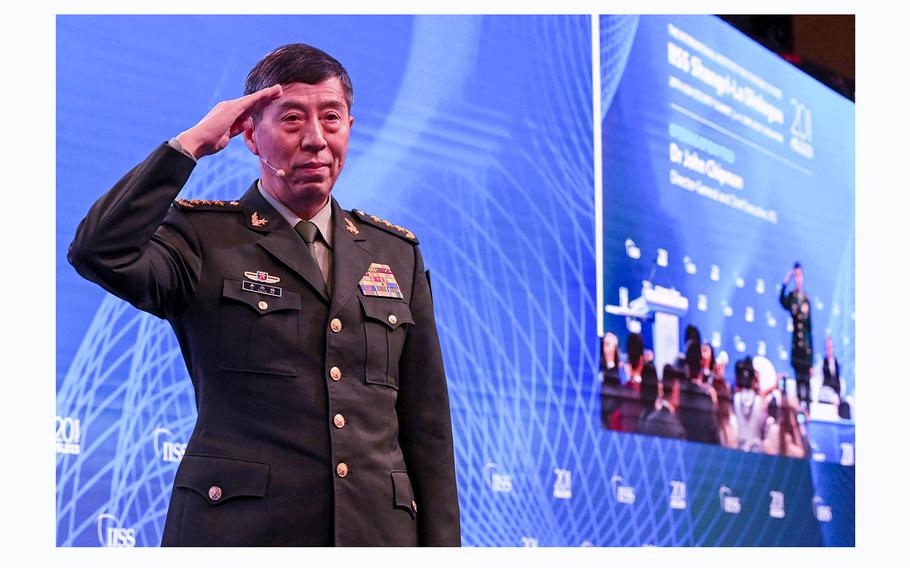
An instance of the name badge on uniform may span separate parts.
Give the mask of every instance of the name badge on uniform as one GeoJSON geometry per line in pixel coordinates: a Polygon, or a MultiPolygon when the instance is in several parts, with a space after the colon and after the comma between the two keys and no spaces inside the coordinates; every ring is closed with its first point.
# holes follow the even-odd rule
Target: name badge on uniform
{"type": "Polygon", "coordinates": [[[282,297],[282,288],[261,283],[246,281],[242,281],[242,290],[245,291],[268,295],[278,297],[282,297]]]}
{"type": "Polygon", "coordinates": [[[371,263],[369,269],[362,277],[359,283],[360,289],[365,296],[369,296],[401,299],[403,297],[396,279],[389,265],[375,263],[371,263]]]}

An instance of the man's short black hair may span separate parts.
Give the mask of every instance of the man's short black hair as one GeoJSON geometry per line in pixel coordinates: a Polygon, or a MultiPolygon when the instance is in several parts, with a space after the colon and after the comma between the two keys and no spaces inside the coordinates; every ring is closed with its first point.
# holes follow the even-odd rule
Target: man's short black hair
{"type": "Polygon", "coordinates": [[[340,62],[318,48],[302,43],[294,43],[279,47],[268,54],[253,67],[246,78],[244,93],[250,94],[276,84],[304,83],[314,85],[335,77],[339,79],[343,88],[349,112],[353,103],[353,88],[349,75],[340,62]]]}

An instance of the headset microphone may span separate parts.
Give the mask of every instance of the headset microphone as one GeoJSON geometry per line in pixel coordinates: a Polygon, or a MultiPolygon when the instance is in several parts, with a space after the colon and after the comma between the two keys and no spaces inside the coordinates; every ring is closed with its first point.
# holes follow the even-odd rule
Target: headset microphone
{"type": "MultiPolygon", "coordinates": [[[[267,166],[272,169],[279,178],[283,178],[287,175],[284,169],[278,169],[273,166],[264,158],[260,157],[260,160],[267,166]]],[[[251,125],[255,122],[252,117],[249,118],[251,125]]]]}
{"type": "Polygon", "coordinates": [[[264,158],[260,158],[263,163],[273,170],[278,177],[283,178],[287,175],[284,169],[277,169],[273,166],[266,160],[264,158]]]}

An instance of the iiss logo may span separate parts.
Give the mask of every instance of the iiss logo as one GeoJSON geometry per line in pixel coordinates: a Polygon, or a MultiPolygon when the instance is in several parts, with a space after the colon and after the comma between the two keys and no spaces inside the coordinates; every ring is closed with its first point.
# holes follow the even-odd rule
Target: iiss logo
{"type": "Polygon", "coordinates": [[[173,434],[168,428],[159,427],[154,430],[153,435],[155,453],[163,462],[174,463],[180,462],[186,450],[186,444],[173,441],[173,434]]]}
{"type": "Polygon", "coordinates": [[[770,498],[769,516],[773,518],[785,518],[785,508],[784,493],[780,491],[770,491],[769,493],[771,500],[770,498]]]}
{"type": "Polygon", "coordinates": [[[671,480],[670,483],[671,488],[670,497],[670,509],[685,510],[687,507],[687,493],[686,484],[681,481],[671,480]]]}
{"type": "Polygon", "coordinates": [[[136,543],[136,533],[135,529],[121,527],[118,518],[111,514],[106,513],[98,514],[97,521],[97,529],[99,542],[101,546],[108,547],[135,547],[136,543]]]}
{"type": "Polygon", "coordinates": [[[556,478],[554,482],[553,493],[553,498],[564,499],[571,499],[572,495],[572,485],[571,470],[556,468],[554,471],[556,478]]]}
{"type": "Polygon", "coordinates": [[[641,258],[641,250],[631,238],[627,238],[624,244],[627,256],[633,260],[637,260],[641,258]]]}
{"type": "Polygon", "coordinates": [[[731,489],[725,486],[721,486],[719,490],[719,495],[721,508],[725,513],[738,514],[741,512],[741,507],[740,498],[734,495],[733,494],[731,489]]]}
{"type": "Polygon", "coordinates": [[[512,490],[512,479],[510,475],[498,472],[498,464],[491,462],[489,462],[484,465],[484,472],[489,475],[489,483],[492,491],[502,493],[510,493],[512,490]]]}
{"type": "Polygon", "coordinates": [[[810,109],[803,103],[791,97],[790,101],[793,106],[794,117],[790,127],[790,131],[791,137],[789,143],[791,149],[797,153],[809,159],[814,158],[814,149],[811,143],[813,138],[812,114],[810,109]]]}
{"type": "Polygon", "coordinates": [[[692,259],[688,256],[684,256],[683,262],[686,273],[694,276],[697,272],[697,266],[692,259]]]}
{"type": "Polygon", "coordinates": [[[79,454],[81,450],[80,442],[81,440],[81,429],[80,420],[69,417],[55,416],[55,423],[56,453],[61,454],[79,454]]]}
{"type": "Polygon", "coordinates": [[[814,517],[820,522],[831,522],[833,518],[833,515],[831,507],[825,504],[824,500],[820,496],[815,496],[812,501],[814,517]]]}
{"type": "Polygon", "coordinates": [[[624,485],[624,478],[619,475],[614,475],[611,479],[612,496],[616,502],[623,504],[634,504],[636,499],[635,489],[632,486],[624,485]]]}

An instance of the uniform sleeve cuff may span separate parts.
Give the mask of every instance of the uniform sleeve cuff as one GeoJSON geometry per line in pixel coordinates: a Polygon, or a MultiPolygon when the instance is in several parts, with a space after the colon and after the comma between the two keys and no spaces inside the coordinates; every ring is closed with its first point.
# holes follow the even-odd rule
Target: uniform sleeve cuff
{"type": "Polygon", "coordinates": [[[172,137],[167,143],[168,145],[192,159],[195,163],[197,161],[195,157],[188,151],[184,148],[176,137],[172,137]]]}

